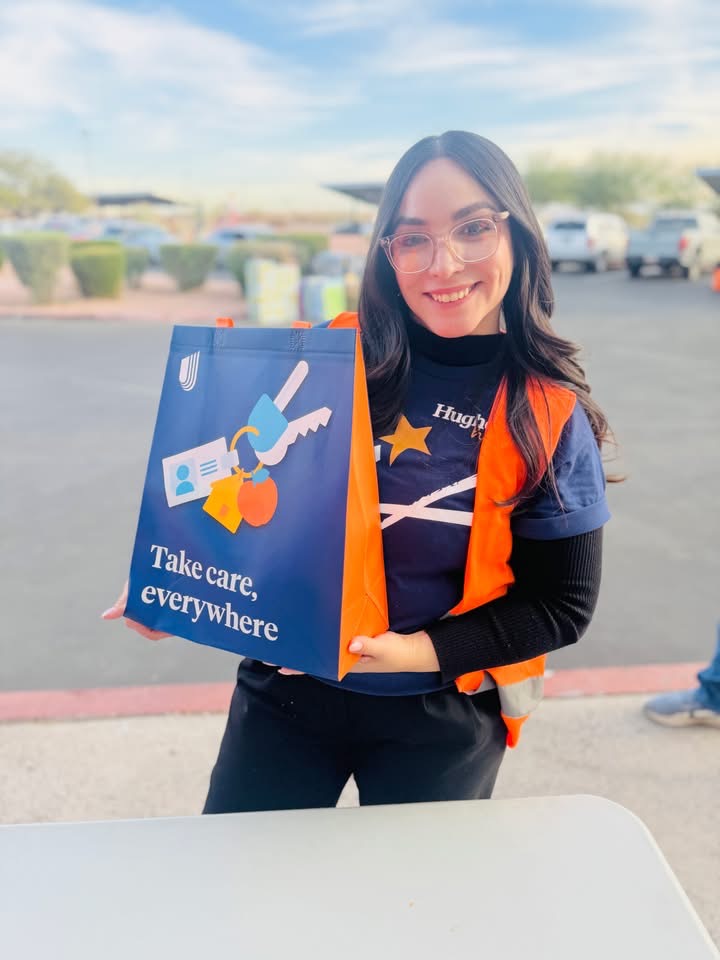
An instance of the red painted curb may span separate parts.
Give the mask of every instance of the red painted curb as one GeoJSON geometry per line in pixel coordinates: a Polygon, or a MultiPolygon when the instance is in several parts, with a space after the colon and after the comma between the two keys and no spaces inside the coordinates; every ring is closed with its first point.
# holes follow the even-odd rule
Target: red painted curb
{"type": "MultiPolygon", "coordinates": [[[[68,690],[13,691],[0,693],[0,722],[42,721],[182,714],[223,713],[227,711],[233,688],[231,683],[200,683],[68,690]]],[[[549,672],[546,678],[545,692],[547,697],[574,697],[631,694],[648,694],[693,687],[696,683],[696,673],[705,665],[701,663],[675,664],[581,669],[549,672]]]]}
{"type": "Polygon", "coordinates": [[[631,666],[594,668],[548,672],[545,683],[545,697],[572,697],[632,694],[653,694],[668,691],[688,689],[697,686],[697,672],[707,665],[703,663],[677,663],[673,664],[654,664],[631,666]]]}
{"type": "Polygon", "coordinates": [[[0,722],[28,720],[40,721],[180,714],[223,713],[227,711],[233,688],[232,683],[206,683],[85,689],[73,690],[17,691],[0,693],[0,722]]]}

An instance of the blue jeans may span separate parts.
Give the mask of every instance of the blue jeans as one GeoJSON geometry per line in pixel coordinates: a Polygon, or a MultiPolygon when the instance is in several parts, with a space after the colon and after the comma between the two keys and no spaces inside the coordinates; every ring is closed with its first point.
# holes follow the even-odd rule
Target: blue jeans
{"type": "Polygon", "coordinates": [[[720,711],[720,624],[718,624],[717,633],[717,647],[713,658],[705,669],[699,672],[698,677],[700,685],[700,697],[708,708],[715,710],[720,711]]]}

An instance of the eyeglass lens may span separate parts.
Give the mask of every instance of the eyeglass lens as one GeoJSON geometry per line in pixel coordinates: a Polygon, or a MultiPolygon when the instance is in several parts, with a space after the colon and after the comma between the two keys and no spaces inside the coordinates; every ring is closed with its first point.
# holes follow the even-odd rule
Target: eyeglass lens
{"type": "MultiPolygon", "coordinates": [[[[497,229],[493,220],[481,218],[466,222],[453,228],[448,237],[448,243],[453,253],[463,262],[474,262],[485,259],[493,255],[497,248],[497,229]]],[[[433,261],[435,242],[432,237],[423,233],[407,233],[394,236],[389,245],[389,251],[391,262],[398,271],[410,273],[420,272],[428,268],[433,261]]]]}

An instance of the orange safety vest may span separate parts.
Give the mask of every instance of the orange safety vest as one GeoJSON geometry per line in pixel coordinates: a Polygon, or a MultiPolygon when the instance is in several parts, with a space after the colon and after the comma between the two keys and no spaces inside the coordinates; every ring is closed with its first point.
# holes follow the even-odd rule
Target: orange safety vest
{"type": "MultiPolygon", "coordinates": [[[[478,607],[506,594],[515,579],[509,562],[512,549],[511,517],[512,505],[498,506],[516,496],[525,479],[525,466],[508,428],[506,418],[506,385],[501,383],[488,419],[479,455],[476,491],[462,598],[448,615],[456,615],[478,607]]],[[[462,675],[455,680],[459,692],[474,693],[497,687],[503,719],[507,728],[507,743],[510,748],[516,746],[524,722],[542,699],[546,656],[542,655],[530,660],[462,675]]],[[[550,461],[556,449],[563,428],[573,411],[576,400],[574,392],[555,384],[533,380],[528,383],[528,399],[537,424],[546,458],[550,461]]],[[[357,313],[344,312],[329,323],[331,328],[359,328],[357,313]]]]}

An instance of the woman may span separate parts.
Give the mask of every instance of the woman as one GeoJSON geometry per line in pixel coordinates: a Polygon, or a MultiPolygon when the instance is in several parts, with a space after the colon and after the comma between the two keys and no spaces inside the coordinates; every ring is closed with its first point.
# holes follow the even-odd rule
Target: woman
{"type": "MultiPolygon", "coordinates": [[[[550,265],[540,229],[517,171],[499,147],[474,134],[454,131],[421,140],[402,157],[388,181],[378,213],[360,297],[359,314],[376,447],[391,631],[376,637],[356,637],[349,646],[362,657],[342,683],[322,680],[244,659],[205,807],[208,813],[334,805],[350,775],[354,775],[362,804],[490,797],[507,743],[515,745],[523,721],[540,696],[545,653],[578,640],[592,617],[600,583],[601,529],[608,518],[599,448],[608,433],[605,418],[592,400],[573,345],[552,332],[550,265]]],[[[122,616],[123,596],[106,617],[122,616]]],[[[129,624],[150,639],[162,634],[129,624]]]]}

